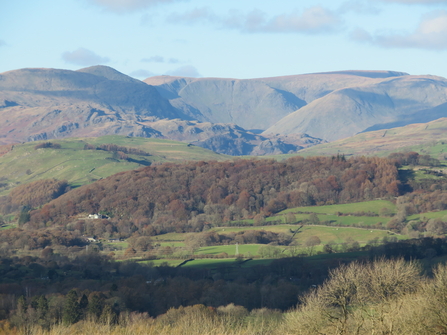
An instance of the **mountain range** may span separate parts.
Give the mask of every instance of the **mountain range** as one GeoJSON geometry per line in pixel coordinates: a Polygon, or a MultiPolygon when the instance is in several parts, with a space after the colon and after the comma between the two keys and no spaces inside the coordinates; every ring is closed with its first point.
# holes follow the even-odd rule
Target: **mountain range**
{"type": "Polygon", "coordinates": [[[165,76],[151,77],[143,81],[132,78],[106,66],[95,66],[74,71],[57,69],[22,69],[0,73],[0,142],[4,144],[67,137],[93,137],[112,134],[140,137],[162,138],[183,141],[222,153],[234,155],[259,155],[285,153],[292,153],[307,147],[349,137],[358,133],[435,120],[447,116],[447,79],[434,76],[415,76],[400,72],[386,71],[346,71],[253,79],[203,78],[192,78],[165,76]]]}

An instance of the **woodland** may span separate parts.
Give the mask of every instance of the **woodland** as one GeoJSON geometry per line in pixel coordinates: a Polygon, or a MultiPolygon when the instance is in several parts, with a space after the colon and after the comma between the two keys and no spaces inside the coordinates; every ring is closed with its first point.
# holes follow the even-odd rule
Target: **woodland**
{"type": "MultiPolygon", "coordinates": [[[[295,157],[280,161],[271,159],[243,159],[159,164],[119,173],[80,187],[71,187],[66,180],[44,179],[17,186],[0,199],[3,228],[0,233],[0,334],[169,334],[442,334],[447,332],[446,299],[447,271],[443,261],[447,255],[447,220],[443,217],[422,217],[428,213],[440,213],[447,209],[447,184],[438,168],[440,162],[428,156],[408,152],[391,155],[387,158],[369,157],[295,157]],[[379,217],[388,221],[368,228],[385,232],[383,239],[374,238],[363,244],[348,238],[344,244],[321,243],[319,236],[311,236],[300,251],[294,254],[294,238],[304,226],[334,225],[330,221],[324,222],[314,212],[282,212],[305,206],[320,207],[377,200],[385,199],[397,209],[349,213],[353,217],[379,217]],[[239,256],[229,265],[222,264],[211,267],[184,267],[200,247],[232,245],[261,244],[259,261],[269,258],[269,263],[255,263],[256,257],[239,256]],[[151,261],[173,257],[177,247],[164,245],[161,237],[168,234],[183,235],[187,251],[177,258],[184,262],[176,266],[151,261]],[[424,165],[427,170],[422,179],[413,177],[414,171],[403,167],[424,165]],[[105,248],[111,240],[127,244],[123,253],[105,248]],[[281,224],[284,219],[292,228],[285,232],[270,231],[265,228],[281,224]],[[92,214],[101,215],[98,219],[91,219],[92,214]],[[239,231],[230,231],[229,227],[238,227],[239,231]],[[296,219],[300,215],[306,215],[306,219],[296,219]]],[[[120,160],[132,152],[120,146],[106,146],[86,147],[85,150],[107,150],[121,152],[120,160]]],[[[55,149],[52,145],[44,144],[39,150],[55,149]]],[[[230,258],[223,252],[213,258],[230,258]]]]}

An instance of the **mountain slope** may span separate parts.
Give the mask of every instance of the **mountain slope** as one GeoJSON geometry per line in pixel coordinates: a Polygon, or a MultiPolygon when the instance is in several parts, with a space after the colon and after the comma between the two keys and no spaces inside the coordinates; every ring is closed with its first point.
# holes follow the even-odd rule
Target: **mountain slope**
{"type": "Polygon", "coordinates": [[[425,154],[431,154],[436,158],[444,160],[447,154],[445,143],[447,143],[446,137],[447,131],[447,118],[442,118],[437,120],[426,123],[414,124],[407,125],[403,127],[366,132],[347,138],[302,150],[299,154],[312,156],[315,155],[336,155],[340,153],[351,155],[370,155],[385,156],[392,152],[407,151],[415,151],[425,154]]]}
{"type": "Polygon", "coordinates": [[[157,133],[147,128],[137,122],[149,118],[188,118],[176,110],[152,87],[109,68],[101,67],[94,67],[77,71],[50,69],[25,69],[7,72],[0,75],[0,111],[0,116],[3,121],[0,125],[0,133],[11,141],[26,141],[71,136],[97,136],[110,133],[137,136],[152,136],[157,133]]]}
{"type": "Polygon", "coordinates": [[[447,82],[445,78],[430,76],[402,76],[360,86],[340,89],[332,92],[287,116],[265,131],[265,133],[278,133],[289,134],[299,132],[305,133],[331,141],[351,136],[363,131],[376,129],[387,128],[386,124],[393,125],[397,123],[404,125],[416,122],[423,116],[424,121],[431,121],[443,116],[447,116],[447,82]]]}
{"type": "Polygon", "coordinates": [[[381,71],[374,72],[362,71],[347,71],[339,72],[299,75],[279,77],[241,80],[235,79],[205,78],[188,78],[164,76],[147,78],[144,82],[156,87],[161,95],[170,100],[173,106],[185,113],[198,120],[203,121],[227,123],[231,122],[247,129],[266,129],[284,117],[317,99],[335,90],[349,86],[380,82],[384,78],[407,75],[405,73],[381,71]]]}
{"type": "Polygon", "coordinates": [[[416,122],[427,122],[447,115],[447,80],[441,77],[429,76],[412,76],[405,73],[388,71],[346,71],[253,79],[188,78],[164,76],[147,78],[144,83],[105,66],[95,66],[74,71],[55,69],[23,69],[0,74],[0,144],[12,143],[68,137],[92,137],[115,134],[137,137],[147,137],[179,140],[194,144],[222,153],[237,155],[260,155],[295,152],[311,145],[348,137],[361,132],[378,129],[383,129],[416,122]]]}

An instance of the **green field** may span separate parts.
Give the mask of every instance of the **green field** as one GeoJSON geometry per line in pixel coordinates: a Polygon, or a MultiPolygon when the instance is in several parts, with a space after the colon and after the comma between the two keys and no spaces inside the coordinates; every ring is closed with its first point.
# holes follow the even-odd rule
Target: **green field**
{"type": "Polygon", "coordinates": [[[271,263],[274,259],[255,259],[245,262],[241,264],[237,259],[233,258],[229,258],[225,259],[196,259],[192,261],[188,262],[181,267],[197,267],[216,268],[222,266],[242,266],[244,267],[258,265],[265,265],[271,263]]]}
{"type": "Polygon", "coordinates": [[[407,217],[407,221],[412,220],[417,220],[423,218],[431,219],[436,218],[442,218],[445,216],[447,216],[447,210],[443,210],[445,211],[430,212],[412,215],[407,217]]]}
{"type": "Polygon", "coordinates": [[[289,212],[295,213],[302,212],[306,212],[326,214],[347,213],[370,212],[377,214],[379,214],[382,208],[385,208],[394,214],[396,212],[396,208],[394,204],[389,201],[383,200],[375,200],[369,201],[356,203],[344,204],[340,204],[321,206],[317,206],[299,207],[287,209],[279,213],[279,215],[288,213],[289,212]]]}
{"type": "Polygon", "coordinates": [[[196,146],[191,146],[186,143],[159,139],[135,138],[120,136],[104,136],[97,138],[78,138],[58,140],[51,140],[50,142],[61,145],[61,149],[46,148],[34,149],[37,144],[49,141],[32,142],[14,145],[13,149],[0,157],[0,195],[8,194],[9,190],[18,185],[41,179],[54,178],[61,180],[67,179],[69,184],[74,187],[89,183],[99,179],[107,177],[116,173],[137,168],[155,163],[172,161],[177,162],[197,160],[222,160],[231,159],[231,156],[221,155],[196,146]],[[126,147],[136,148],[150,154],[150,156],[128,155],[132,161],[122,160],[114,158],[112,152],[101,150],[83,150],[86,144],[97,146],[111,143],[126,147]]]}
{"type": "MultiPolygon", "coordinates": [[[[300,151],[297,155],[304,156],[324,156],[342,154],[347,156],[354,155],[365,155],[385,157],[394,152],[414,151],[424,155],[427,154],[444,162],[447,151],[447,143],[445,140],[445,132],[447,128],[447,120],[443,118],[428,123],[412,124],[402,127],[398,127],[386,130],[373,131],[361,133],[351,137],[327,143],[314,146],[300,151]]],[[[284,157],[289,157],[292,155],[284,155],[284,157]]]]}
{"type": "MultiPolygon", "coordinates": [[[[327,225],[364,227],[366,228],[384,226],[391,220],[391,215],[396,214],[396,206],[389,201],[383,200],[376,200],[372,201],[348,204],[341,204],[322,206],[297,207],[284,210],[273,216],[265,218],[265,222],[274,224],[279,222],[285,224],[287,221],[286,213],[294,213],[295,224],[307,223],[310,217],[310,213],[316,213],[321,225],[327,225]],[[376,215],[386,213],[388,216],[378,216],[350,215],[354,213],[362,213],[366,213],[370,212],[376,215]],[[336,215],[337,213],[345,215],[336,215]]],[[[237,221],[231,222],[230,226],[234,225],[237,226],[239,222],[252,226],[254,223],[253,219],[246,219],[237,221]]],[[[274,228],[268,229],[273,230],[274,228]]]]}
{"type": "MultiPolygon", "coordinates": [[[[220,245],[218,246],[209,246],[200,248],[195,254],[206,254],[215,255],[223,253],[227,253],[229,255],[236,255],[236,245],[220,245]]],[[[258,248],[263,244],[242,244],[237,246],[238,251],[240,255],[245,255],[249,254],[254,255],[258,255],[258,248]]]]}
{"type": "Polygon", "coordinates": [[[173,259],[157,259],[159,260],[142,261],[138,263],[148,264],[152,264],[154,266],[159,266],[166,265],[174,267],[177,266],[183,262],[183,260],[173,259]]]}
{"type": "MultiPolygon", "coordinates": [[[[301,254],[309,254],[309,249],[306,245],[306,241],[311,237],[316,236],[320,239],[321,243],[313,248],[313,253],[319,252],[323,251],[323,246],[330,242],[339,245],[349,241],[357,241],[361,247],[374,240],[381,240],[385,237],[395,236],[399,239],[404,239],[409,238],[404,235],[400,235],[384,230],[371,229],[348,227],[338,227],[319,225],[305,225],[294,236],[294,240],[291,246],[278,245],[278,246],[263,244],[240,244],[236,247],[236,244],[208,246],[198,248],[192,256],[189,249],[185,248],[185,239],[192,234],[203,234],[201,233],[171,233],[155,236],[154,243],[162,246],[181,247],[173,254],[181,258],[208,255],[214,257],[222,254],[226,254],[231,257],[235,257],[237,247],[238,254],[244,258],[259,257],[261,256],[269,258],[270,253],[264,249],[269,248],[270,252],[276,252],[276,257],[286,257],[301,254]],[[264,248],[263,253],[261,253],[261,248],[264,248]]],[[[298,226],[290,224],[281,224],[277,225],[238,227],[220,227],[211,229],[216,233],[223,234],[243,232],[249,230],[262,230],[285,234],[291,236],[298,226]]],[[[229,258],[208,258],[204,259],[198,259],[193,262],[189,262],[183,266],[191,266],[195,264],[198,266],[207,266],[207,264],[228,264],[225,262],[230,262],[229,258]]],[[[169,258],[158,260],[155,264],[166,261],[170,264],[174,264],[169,258]]]]}
{"type": "Polygon", "coordinates": [[[5,224],[1,226],[0,225],[0,230],[4,230],[12,228],[16,228],[18,226],[15,224],[5,224]]]}

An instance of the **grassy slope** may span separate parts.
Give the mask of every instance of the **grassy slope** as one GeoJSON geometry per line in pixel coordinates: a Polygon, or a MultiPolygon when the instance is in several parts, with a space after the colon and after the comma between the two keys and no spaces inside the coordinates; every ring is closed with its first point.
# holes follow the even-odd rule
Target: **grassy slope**
{"type": "MultiPolygon", "coordinates": [[[[444,155],[447,155],[447,143],[445,134],[447,130],[447,117],[427,123],[406,125],[407,126],[383,130],[361,133],[351,137],[324,144],[317,145],[300,151],[297,155],[304,156],[319,156],[336,155],[340,153],[347,155],[372,155],[385,157],[393,152],[411,151],[415,151],[421,154],[429,154],[433,157],[444,161],[444,155]]],[[[277,159],[285,159],[296,155],[281,155],[274,157],[277,159]]]]}
{"type": "Polygon", "coordinates": [[[362,212],[370,212],[378,214],[382,208],[386,208],[392,213],[396,213],[396,208],[394,204],[388,201],[384,200],[374,200],[370,201],[355,203],[345,204],[341,204],[322,206],[314,206],[291,208],[283,211],[278,214],[284,214],[288,212],[296,213],[301,212],[305,213],[306,212],[318,213],[331,214],[335,214],[338,212],[347,214],[351,213],[362,212]]]}
{"type": "Polygon", "coordinates": [[[55,140],[51,140],[52,143],[57,143],[61,145],[61,149],[54,149],[48,148],[35,150],[34,148],[39,142],[34,142],[15,145],[12,151],[0,156],[0,174],[1,182],[0,194],[5,194],[16,185],[30,182],[35,180],[48,178],[67,179],[72,186],[78,186],[92,182],[99,179],[104,178],[119,172],[137,168],[154,163],[171,161],[178,162],[194,160],[223,160],[231,158],[196,146],[189,146],[185,143],[167,140],[140,138],[130,138],[122,136],[106,136],[97,138],[86,138],[55,140]],[[112,153],[100,150],[83,150],[85,143],[96,145],[112,143],[121,146],[136,148],[152,154],[148,156],[128,155],[132,159],[143,162],[141,163],[112,159],[112,153]]]}

